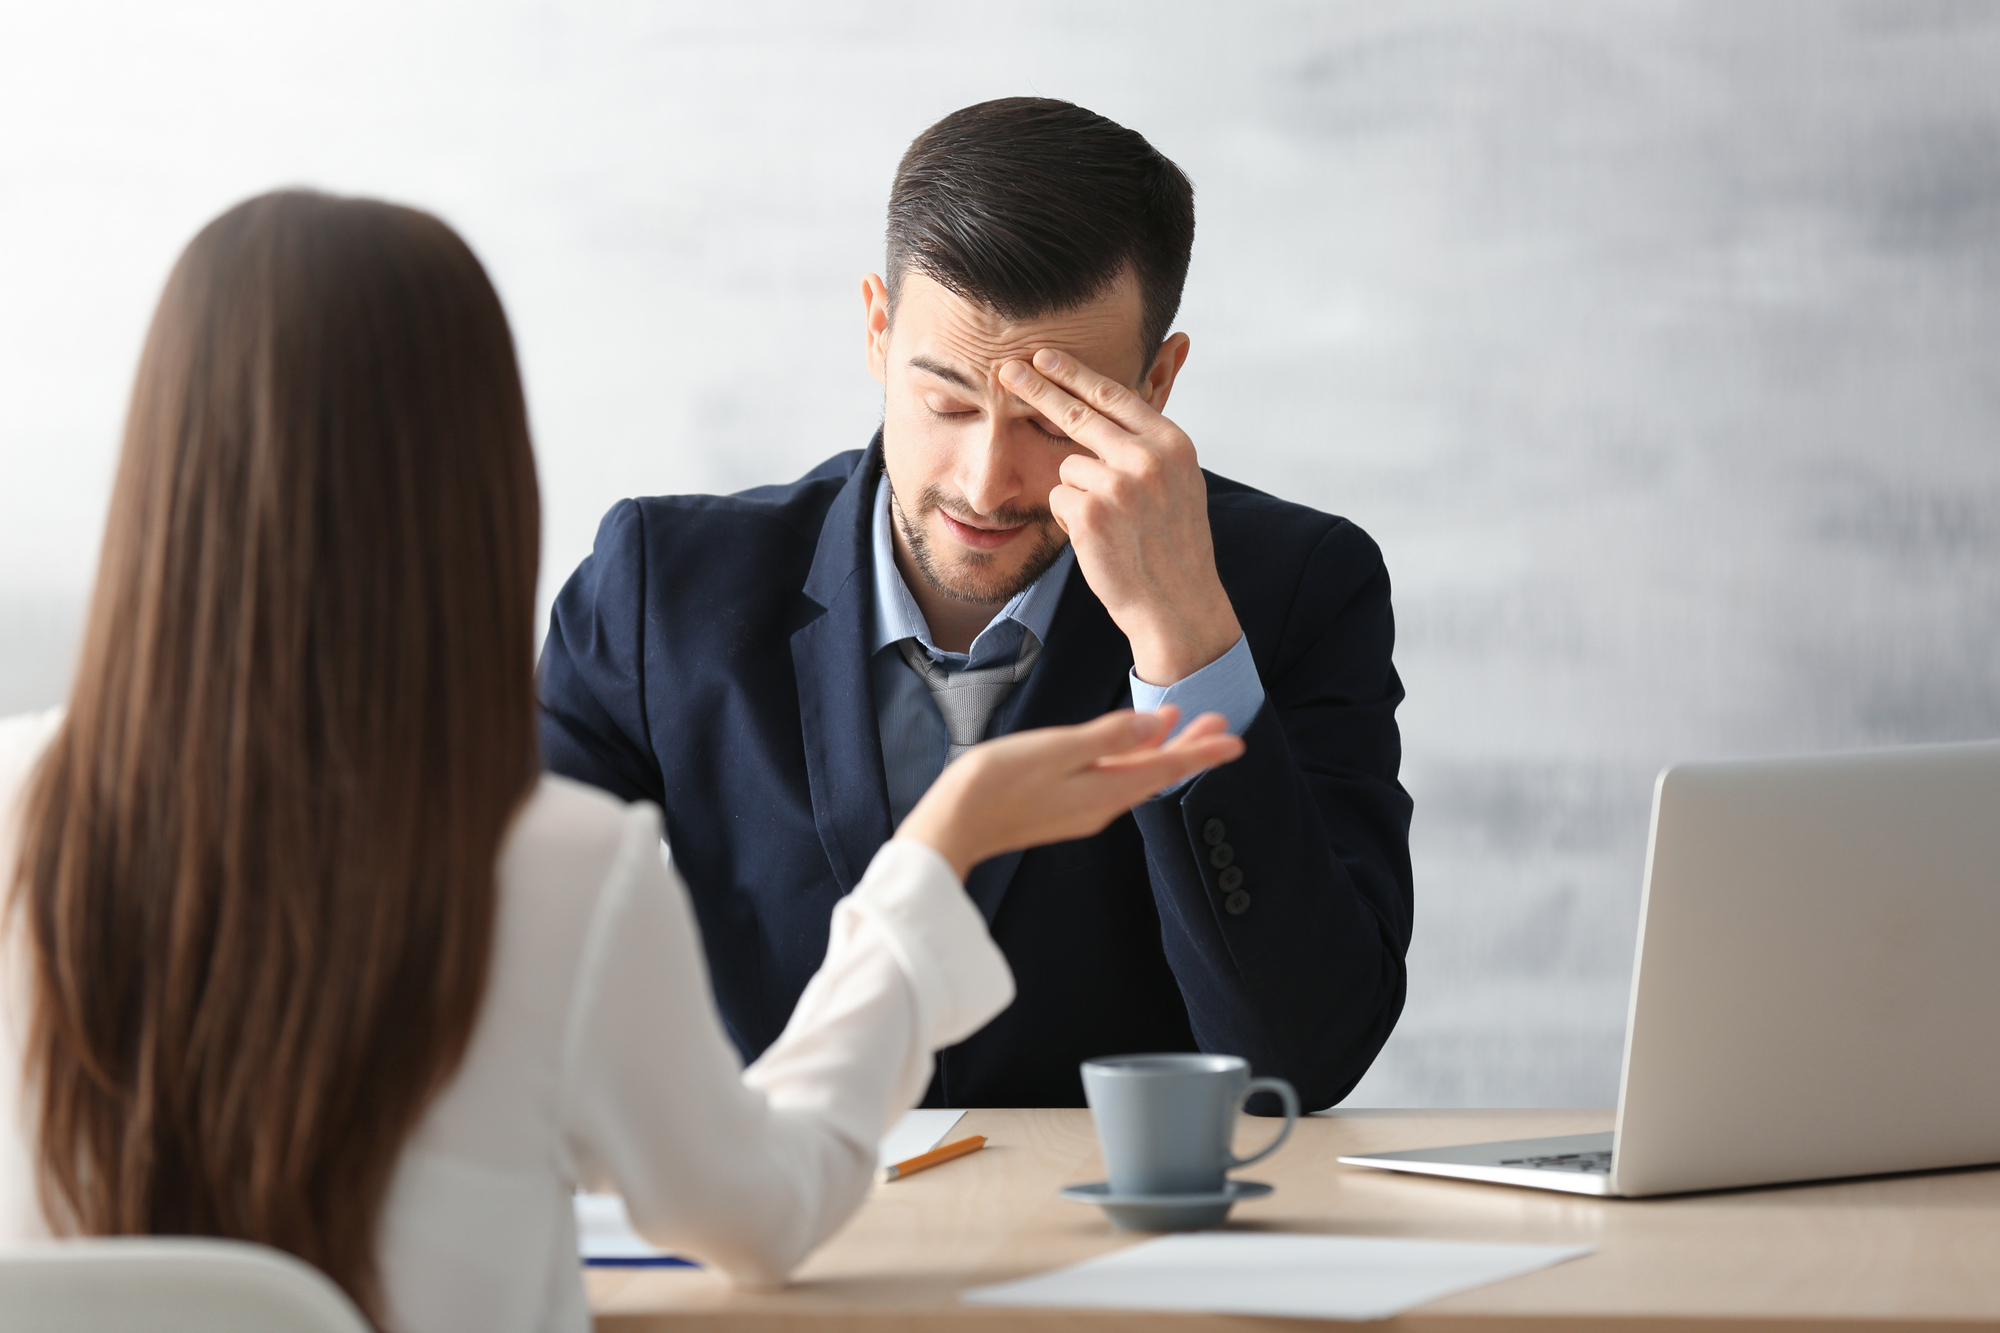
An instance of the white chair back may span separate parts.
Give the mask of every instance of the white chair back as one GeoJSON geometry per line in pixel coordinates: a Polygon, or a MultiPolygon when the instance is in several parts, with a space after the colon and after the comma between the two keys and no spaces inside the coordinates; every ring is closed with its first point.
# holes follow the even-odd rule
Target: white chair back
{"type": "Polygon", "coordinates": [[[185,1238],[105,1238],[66,1240],[0,1249],[0,1333],[370,1333],[370,1326],[350,1300],[324,1274],[291,1256],[263,1246],[231,1241],[185,1238]]]}

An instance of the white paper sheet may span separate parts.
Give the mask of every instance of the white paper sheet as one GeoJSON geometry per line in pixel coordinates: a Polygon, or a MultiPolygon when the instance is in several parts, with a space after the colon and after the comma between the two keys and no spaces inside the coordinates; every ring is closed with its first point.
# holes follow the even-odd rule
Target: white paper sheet
{"type": "MultiPolygon", "coordinates": [[[[633,1230],[621,1198],[614,1194],[579,1193],[574,1197],[580,1255],[586,1264],[605,1266],[668,1266],[690,1262],[654,1248],[633,1230]]],[[[878,1166],[888,1166],[926,1152],[939,1145],[965,1112],[958,1109],[916,1109],[907,1113],[882,1140],[878,1150],[878,1166]]]]}
{"type": "Polygon", "coordinates": [[[643,1239],[632,1227],[622,1199],[619,1195],[606,1193],[577,1193],[574,1200],[580,1256],[588,1266],[665,1266],[688,1265],[692,1262],[659,1250],[643,1239]]]}
{"type": "Polygon", "coordinates": [[[1347,1320],[1384,1319],[1443,1296],[1519,1275],[1590,1253],[1592,1247],[1463,1243],[1351,1237],[1210,1232],[1164,1237],[1065,1269],[962,1293],[962,1300],[978,1304],[1184,1311],[1347,1320]]]}
{"type": "Polygon", "coordinates": [[[922,1154],[940,1145],[962,1117],[965,1111],[953,1109],[920,1109],[910,1110],[881,1141],[878,1157],[878,1168],[893,1165],[922,1154]]]}

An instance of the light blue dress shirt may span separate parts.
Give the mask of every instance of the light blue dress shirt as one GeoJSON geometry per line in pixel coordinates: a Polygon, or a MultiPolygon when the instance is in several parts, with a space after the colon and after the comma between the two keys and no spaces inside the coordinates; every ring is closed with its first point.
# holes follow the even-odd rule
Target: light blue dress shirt
{"type": "MultiPolygon", "coordinates": [[[[1015,660],[1028,633],[1045,646],[1060,596],[1075,564],[1074,548],[1066,546],[1054,564],[1033,584],[1008,601],[963,654],[939,649],[895,562],[889,484],[885,475],[878,483],[873,515],[874,629],[871,647],[871,677],[892,820],[898,826],[942,770],[951,738],[930,689],[894,647],[905,638],[914,638],[931,659],[949,671],[984,668],[1015,660]]],[[[1187,721],[1204,712],[1222,712],[1234,733],[1242,734],[1263,704],[1265,693],[1244,637],[1219,659],[1169,687],[1154,686],[1129,673],[1134,707],[1148,712],[1173,703],[1187,721]]]]}

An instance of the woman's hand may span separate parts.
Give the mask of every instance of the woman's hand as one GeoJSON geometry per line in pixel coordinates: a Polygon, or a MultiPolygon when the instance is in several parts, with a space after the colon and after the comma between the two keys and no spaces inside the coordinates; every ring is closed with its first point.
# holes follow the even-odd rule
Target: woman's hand
{"type": "Polygon", "coordinates": [[[1116,712],[1079,726],[1036,729],[984,742],[951,762],[897,830],[898,836],[920,840],[941,853],[962,881],[972,866],[1003,851],[1094,835],[1126,810],[1194,773],[1237,758],[1245,747],[1220,714],[1203,714],[1163,746],[1179,714],[1171,705],[1156,713],[1116,712]]]}

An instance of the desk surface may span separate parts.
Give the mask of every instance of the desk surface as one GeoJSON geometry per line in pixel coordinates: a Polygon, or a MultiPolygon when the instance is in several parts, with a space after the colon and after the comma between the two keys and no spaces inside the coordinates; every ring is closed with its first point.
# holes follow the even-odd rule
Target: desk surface
{"type": "MultiPolygon", "coordinates": [[[[1612,1328],[1743,1328],[1786,1333],[1838,1320],[1845,1333],[1929,1323],[2000,1330],[2000,1168],[1637,1201],[1613,1200],[1395,1174],[1339,1165],[1337,1155],[1608,1129],[1610,1111],[1350,1111],[1306,1119],[1285,1149],[1241,1174],[1279,1186],[1266,1200],[1237,1205],[1231,1229],[1594,1245],[1591,1257],[1422,1306],[1389,1326],[1429,1333],[1553,1327],[1573,1333],[1612,1328]]],[[[958,1324],[987,1333],[1013,1327],[1100,1333],[1163,1329],[1245,1330],[1309,1326],[1305,1321],[961,1306],[958,1291],[1066,1265],[1146,1239],[1111,1229],[1097,1210],[1059,1200],[1056,1189],[1104,1174],[1086,1110],[970,1110],[951,1137],[987,1134],[986,1150],[908,1179],[877,1187],[854,1221],[803,1266],[790,1288],[770,1293],[739,1293],[696,1270],[595,1270],[587,1279],[599,1330],[634,1333],[644,1330],[914,1330],[958,1324]]],[[[1268,1135],[1272,1122],[1245,1119],[1239,1151],[1268,1135]]]]}

